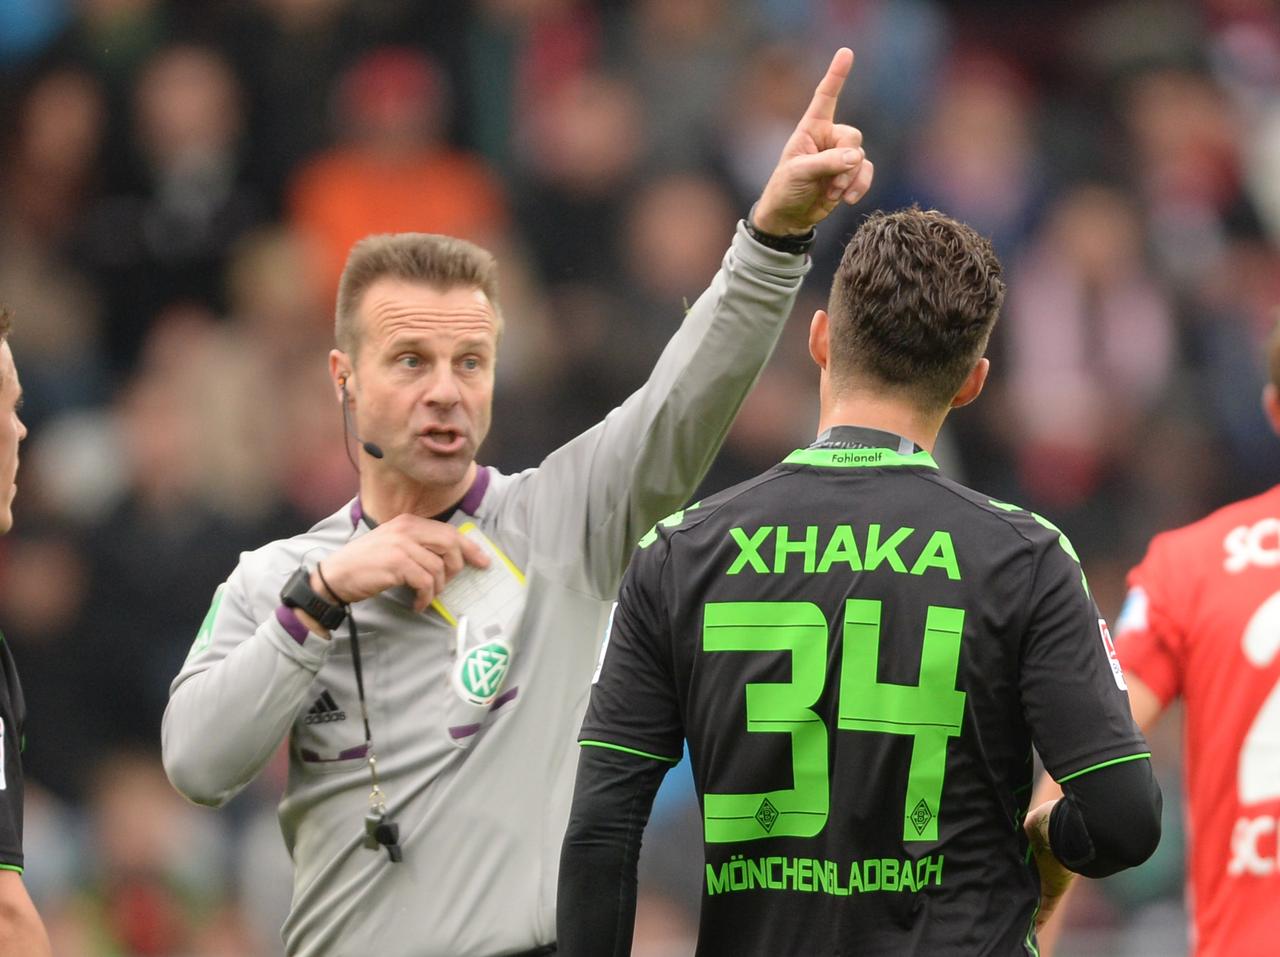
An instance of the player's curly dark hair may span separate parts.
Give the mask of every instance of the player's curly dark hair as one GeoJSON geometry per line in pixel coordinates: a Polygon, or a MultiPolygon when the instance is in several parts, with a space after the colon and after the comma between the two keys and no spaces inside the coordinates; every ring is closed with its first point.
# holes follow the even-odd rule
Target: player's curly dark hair
{"type": "Polygon", "coordinates": [[[834,387],[868,381],[908,396],[921,408],[934,410],[946,408],[984,351],[1006,292],[1001,266],[989,241],[968,226],[937,211],[913,207],[890,213],[878,212],[868,218],[849,241],[832,284],[828,310],[830,318],[830,369],[834,387]]]}
{"type": "Polygon", "coordinates": [[[5,305],[0,304],[0,342],[5,341],[11,332],[13,318],[11,313],[5,305]]]}

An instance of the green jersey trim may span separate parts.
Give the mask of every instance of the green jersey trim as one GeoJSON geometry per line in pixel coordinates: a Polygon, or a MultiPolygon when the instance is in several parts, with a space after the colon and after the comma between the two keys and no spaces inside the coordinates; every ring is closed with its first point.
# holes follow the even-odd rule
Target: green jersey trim
{"type": "Polygon", "coordinates": [[[784,463],[834,468],[881,467],[923,467],[937,469],[937,464],[929,452],[921,451],[905,455],[890,449],[880,448],[861,448],[817,449],[807,448],[794,451],[784,459],[784,463]]]}
{"type": "Polygon", "coordinates": [[[194,640],[187,657],[188,661],[206,650],[211,645],[213,634],[213,629],[226,588],[225,581],[216,588],[211,604],[194,640]]]}
{"type": "Polygon", "coordinates": [[[1105,761],[1070,774],[1058,780],[1059,784],[1067,782],[1091,772],[1099,770],[1106,767],[1142,759],[1148,759],[1152,756],[1150,752],[1136,754],[1105,761]]]}
{"type": "Polygon", "coordinates": [[[696,502],[662,519],[652,527],[637,543],[638,549],[644,549],[657,540],[659,527],[666,528],[672,528],[679,525],[684,519],[687,513],[697,509],[701,503],[696,502]]]}
{"type": "Polygon", "coordinates": [[[0,864],[0,870],[5,871],[11,871],[20,874],[24,874],[24,868],[20,866],[8,864],[0,864]]]}
{"type": "Polygon", "coordinates": [[[1040,902],[1037,902],[1032,915],[1024,942],[1027,953],[1034,957],[1040,957],[1040,951],[1038,947],[1038,942],[1036,938],[1036,922],[1041,906],[1040,902]]]}
{"type": "Polygon", "coordinates": [[[579,742],[580,746],[587,747],[595,747],[613,750],[638,756],[674,765],[679,763],[680,758],[671,758],[611,743],[591,740],[584,740],[579,742]]]}

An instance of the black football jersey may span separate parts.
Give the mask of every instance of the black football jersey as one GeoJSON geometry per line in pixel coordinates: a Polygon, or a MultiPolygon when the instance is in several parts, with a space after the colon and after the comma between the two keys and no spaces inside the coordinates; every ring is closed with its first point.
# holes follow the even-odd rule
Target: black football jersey
{"type": "Polygon", "coordinates": [[[21,754],[24,742],[25,704],[15,665],[7,642],[0,634],[0,756],[0,869],[22,871],[24,862],[22,846],[23,830],[23,802],[24,796],[21,754]]]}
{"type": "Polygon", "coordinates": [[[644,538],[623,583],[579,740],[672,762],[687,741],[704,822],[705,869],[698,957],[881,955],[888,957],[1035,953],[1033,928],[1040,883],[1021,827],[1033,781],[1033,745],[1058,781],[1147,753],[1147,744],[1131,719],[1123,678],[1076,554],[1064,534],[1043,518],[963,487],[941,475],[929,454],[888,433],[842,426],[757,478],[676,514],[644,538]]]}

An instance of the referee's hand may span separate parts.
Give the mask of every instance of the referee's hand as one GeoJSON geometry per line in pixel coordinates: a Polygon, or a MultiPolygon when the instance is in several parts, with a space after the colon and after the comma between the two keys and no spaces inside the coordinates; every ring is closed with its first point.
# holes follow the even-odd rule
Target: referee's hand
{"type": "Polygon", "coordinates": [[[384,523],[325,557],[320,564],[324,581],[314,570],[311,577],[312,589],[339,602],[352,604],[397,586],[406,586],[416,593],[414,609],[423,612],[446,584],[467,564],[483,568],[488,566],[490,560],[480,547],[462,535],[450,524],[409,514],[403,514],[384,523]]]}
{"type": "Polygon", "coordinates": [[[755,207],[753,222],[760,231],[777,236],[802,235],[824,219],[842,202],[854,204],[868,192],[874,175],[874,164],[866,158],[862,148],[862,133],[856,127],[835,123],[836,107],[840,93],[853,65],[854,56],[849,48],[841,48],[836,53],[809,106],[784,148],[778,163],[755,207]]]}

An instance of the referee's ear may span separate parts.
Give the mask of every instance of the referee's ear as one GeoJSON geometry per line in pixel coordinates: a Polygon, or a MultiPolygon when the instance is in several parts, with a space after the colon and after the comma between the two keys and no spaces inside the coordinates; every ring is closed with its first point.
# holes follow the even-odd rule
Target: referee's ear
{"type": "Polygon", "coordinates": [[[990,368],[990,363],[986,357],[982,357],[977,362],[952,400],[950,408],[958,408],[973,402],[980,394],[985,384],[990,368]]]}
{"type": "Polygon", "coordinates": [[[341,404],[346,398],[343,392],[352,371],[352,361],[343,351],[335,348],[329,352],[329,371],[334,390],[335,397],[341,404]]]}
{"type": "Polygon", "coordinates": [[[1264,388],[1262,394],[1262,404],[1263,410],[1273,431],[1280,436],[1280,391],[1274,383],[1268,383],[1264,388]]]}

